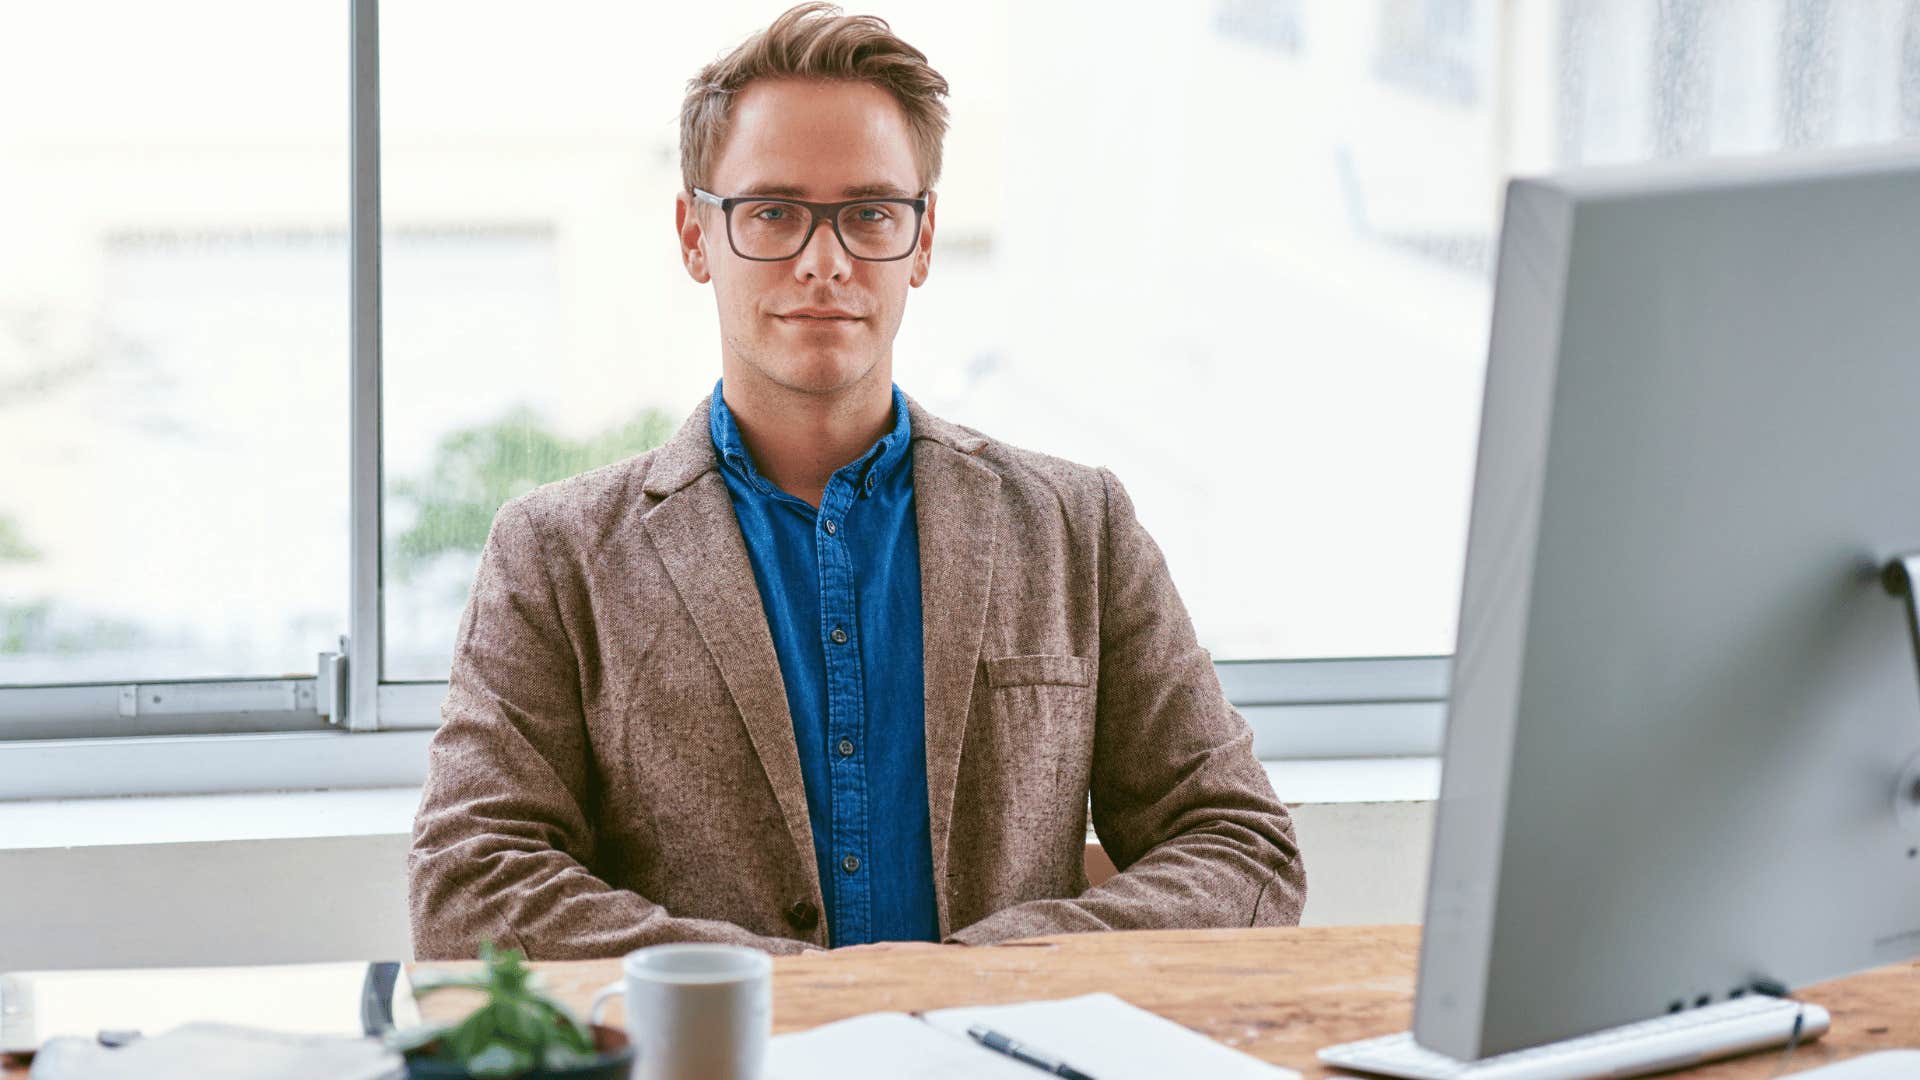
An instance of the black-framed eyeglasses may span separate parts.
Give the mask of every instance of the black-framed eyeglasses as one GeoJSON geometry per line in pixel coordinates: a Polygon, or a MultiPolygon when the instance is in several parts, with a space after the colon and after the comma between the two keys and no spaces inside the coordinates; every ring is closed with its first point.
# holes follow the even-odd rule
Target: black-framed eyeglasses
{"type": "Polygon", "coordinates": [[[751,261],[782,261],[796,257],[803,251],[821,222],[829,222],[837,239],[852,257],[866,261],[896,261],[914,253],[927,203],[926,196],[869,198],[826,203],[771,196],[721,197],[694,187],[695,200],[720,207],[726,219],[729,243],[736,254],[751,261]]]}

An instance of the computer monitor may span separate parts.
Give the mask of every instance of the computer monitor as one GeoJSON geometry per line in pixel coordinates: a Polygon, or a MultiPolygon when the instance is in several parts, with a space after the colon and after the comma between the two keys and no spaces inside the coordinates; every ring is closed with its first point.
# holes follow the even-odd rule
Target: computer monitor
{"type": "Polygon", "coordinates": [[[1414,1024],[1416,1042],[1453,1058],[1475,1059],[1718,1001],[1763,981],[1795,986],[1920,953],[1920,678],[1905,600],[1883,587],[1883,568],[1899,554],[1920,551],[1920,143],[1886,151],[1613,169],[1513,182],[1508,189],[1414,1024]]]}

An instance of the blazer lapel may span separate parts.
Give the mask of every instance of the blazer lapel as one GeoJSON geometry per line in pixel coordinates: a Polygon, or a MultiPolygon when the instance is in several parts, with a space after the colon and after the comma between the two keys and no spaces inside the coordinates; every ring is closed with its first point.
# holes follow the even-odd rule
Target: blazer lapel
{"type": "Polygon", "coordinates": [[[820,889],[795,735],[776,654],[743,538],[723,479],[713,469],[714,457],[707,431],[707,406],[704,400],[675,438],[660,450],[646,481],[646,490],[666,497],[644,517],[644,527],[744,721],[752,743],[780,807],[801,864],[817,899],[820,889]]]}
{"type": "Polygon", "coordinates": [[[922,592],[925,733],[931,845],[941,937],[951,932],[948,891],[948,847],[958,768],[983,638],[997,535],[1000,477],[972,456],[985,442],[933,417],[910,402],[910,420],[914,438],[912,461],[922,592]]]}

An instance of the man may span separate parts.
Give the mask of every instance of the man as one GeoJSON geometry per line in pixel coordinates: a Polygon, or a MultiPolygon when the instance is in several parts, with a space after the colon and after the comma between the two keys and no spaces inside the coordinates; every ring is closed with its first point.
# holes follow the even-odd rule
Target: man
{"type": "Polygon", "coordinates": [[[909,290],[928,279],[947,84],[881,21],[810,3],[794,9],[693,79],[682,115],[683,177],[675,215],[686,271],[715,290],[722,336],[721,383],[664,447],[513,499],[498,511],[464,617],[409,860],[414,947],[419,958],[471,957],[485,937],[545,959],[615,956],[649,943],[688,940],[746,943],[779,953],[876,942],[983,944],[1046,933],[1116,928],[1296,923],[1305,883],[1289,817],[1254,757],[1248,725],[1228,704],[1159,554],[1111,474],[1005,445],[930,415],[892,385],[892,346],[909,290]],[[1120,873],[1090,889],[1083,862],[1089,795],[1093,828],[1120,873]]]}

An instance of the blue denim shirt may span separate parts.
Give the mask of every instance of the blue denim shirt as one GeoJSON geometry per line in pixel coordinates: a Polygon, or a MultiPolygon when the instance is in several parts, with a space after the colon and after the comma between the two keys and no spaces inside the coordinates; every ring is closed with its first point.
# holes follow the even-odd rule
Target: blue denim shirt
{"type": "Polygon", "coordinates": [[[765,609],[794,726],[831,946],[894,940],[939,941],[932,871],[924,732],[924,683],[919,548],[913,496],[908,410],[903,394],[893,387],[895,426],[856,460],[834,472],[818,509],[772,485],[753,465],[717,382],[712,397],[709,427],[765,609]]]}

